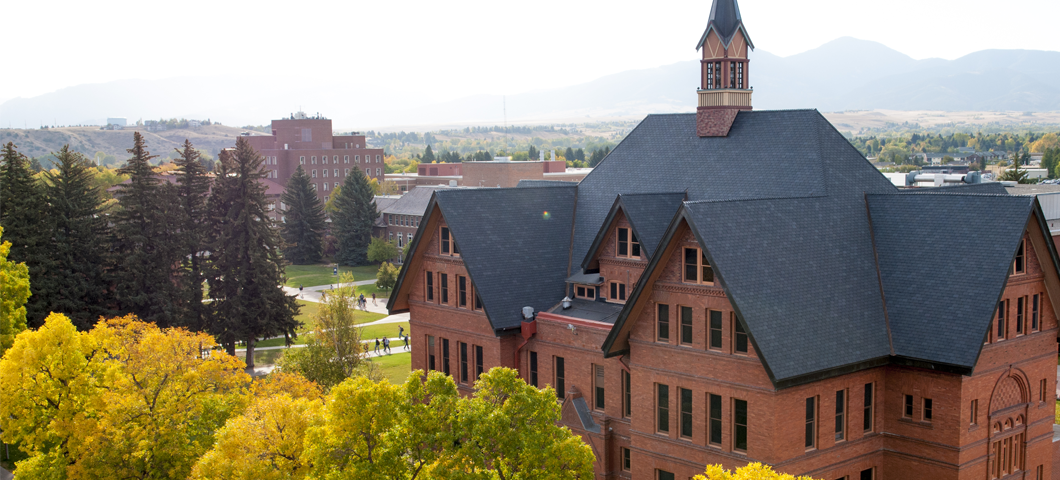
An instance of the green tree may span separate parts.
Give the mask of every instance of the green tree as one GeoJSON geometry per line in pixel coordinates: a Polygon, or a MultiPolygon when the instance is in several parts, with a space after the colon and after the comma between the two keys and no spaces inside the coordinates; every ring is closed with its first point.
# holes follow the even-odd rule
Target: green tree
{"type": "Polygon", "coordinates": [[[400,270],[390,262],[383,262],[380,266],[377,272],[377,279],[375,283],[376,287],[388,291],[395,286],[400,270]]]}
{"type": "Polygon", "coordinates": [[[332,230],[338,241],[336,260],[340,265],[362,265],[367,263],[367,249],[370,243],[372,228],[378,216],[374,200],[373,189],[368,179],[360,169],[353,169],[345,179],[341,189],[334,197],[334,208],[332,212],[332,230]]]}
{"type": "Polygon", "coordinates": [[[539,159],[539,152],[537,148],[533,145],[529,145],[528,155],[528,159],[531,161],[535,161],[539,159]]]}
{"type": "Polygon", "coordinates": [[[284,242],[284,257],[293,264],[298,265],[319,263],[322,259],[323,251],[322,239],[326,228],[324,207],[312,186],[311,179],[299,165],[294,174],[288,181],[281,199],[285,207],[282,213],[285,219],[281,229],[284,242]]]}
{"type": "Polygon", "coordinates": [[[289,296],[282,290],[283,280],[282,258],[279,249],[280,240],[267,211],[264,185],[259,181],[266,177],[262,166],[263,158],[252,148],[244,137],[238,137],[234,152],[223,155],[210,200],[211,221],[215,226],[210,250],[211,268],[208,276],[209,294],[214,311],[214,318],[207,330],[214,334],[230,353],[234,354],[236,340],[245,340],[247,344],[246,355],[248,368],[254,368],[254,343],[258,338],[284,335],[289,341],[296,336],[296,328],[301,324],[293,318],[300,310],[294,296],[289,296]]]}
{"type": "Polygon", "coordinates": [[[203,331],[209,312],[207,306],[203,304],[203,288],[207,249],[207,239],[209,232],[209,219],[207,207],[211,181],[201,157],[202,152],[194,149],[190,141],[185,140],[182,149],[178,149],[179,155],[175,160],[177,177],[176,186],[177,219],[175,223],[179,226],[179,241],[178,250],[182,268],[180,278],[180,295],[183,306],[182,325],[194,331],[203,331]]]}
{"type": "Polygon", "coordinates": [[[431,146],[428,145],[423,153],[421,163],[433,163],[436,159],[431,146]]]}
{"type": "Polygon", "coordinates": [[[112,250],[114,257],[114,267],[111,272],[119,311],[133,313],[141,319],[166,327],[178,323],[180,318],[178,289],[172,280],[177,274],[173,267],[181,263],[179,237],[175,236],[179,211],[174,207],[175,193],[168,183],[163,185],[151,163],[156,156],[150,154],[140,133],[134,131],[132,148],[127,150],[132,155],[118,172],[129,177],[129,182],[117,186],[118,207],[111,216],[112,250]]]}
{"type": "Polygon", "coordinates": [[[108,227],[103,205],[103,194],[93,184],[94,169],[85,158],[65,145],[55,156],[57,160],[56,170],[44,173],[45,195],[48,200],[46,214],[48,231],[45,245],[50,261],[34,279],[34,294],[31,298],[29,313],[32,323],[34,314],[42,318],[50,312],[66,312],[78,328],[88,329],[103,315],[110,313],[109,285],[105,281],[102,268],[108,227]]]}
{"type": "Polygon", "coordinates": [[[575,152],[575,153],[576,160],[583,162],[585,161],[585,153],[583,149],[582,148],[578,148],[575,152]]]}
{"type": "Polygon", "coordinates": [[[1028,172],[1024,169],[1020,169],[1020,161],[1014,161],[1014,165],[1010,168],[1007,168],[999,178],[1000,181],[1014,181],[1021,184],[1026,184],[1033,183],[1028,177],[1028,172]]]}
{"type": "Polygon", "coordinates": [[[7,258],[12,244],[3,240],[3,227],[0,225],[0,358],[11,347],[17,334],[26,329],[26,311],[25,304],[30,296],[30,290],[29,271],[25,263],[14,263],[7,258]]]}
{"type": "Polygon", "coordinates": [[[1047,170],[1048,176],[1050,178],[1056,178],[1056,174],[1055,171],[1057,166],[1060,161],[1060,148],[1049,148],[1044,151],[1041,166],[1047,170]]]}
{"type": "Polygon", "coordinates": [[[373,263],[378,263],[393,259],[399,254],[396,245],[392,242],[387,241],[380,237],[372,237],[371,242],[368,248],[367,253],[368,260],[373,263]]]}
{"type": "MultiPolygon", "coordinates": [[[[3,152],[0,158],[0,224],[5,230],[5,240],[11,243],[7,261],[27,264],[31,278],[41,278],[46,268],[52,263],[47,246],[49,242],[51,220],[47,213],[47,206],[43,192],[43,187],[35,178],[29,164],[29,159],[17,151],[15,145],[10,142],[3,146],[3,152]]],[[[44,308],[43,297],[38,295],[31,298],[26,307],[28,325],[39,326],[47,312],[44,308]]]]}
{"type": "Polygon", "coordinates": [[[571,147],[567,147],[567,148],[564,153],[564,156],[565,160],[572,162],[576,160],[574,151],[571,147]]]}

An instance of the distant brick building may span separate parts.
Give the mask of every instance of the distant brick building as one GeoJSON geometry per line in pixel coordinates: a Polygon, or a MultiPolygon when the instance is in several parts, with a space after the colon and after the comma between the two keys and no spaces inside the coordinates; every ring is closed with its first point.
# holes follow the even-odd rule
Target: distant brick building
{"type": "Polygon", "coordinates": [[[408,191],[418,186],[431,185],[448,185],[452,186],[508,188],[517,186],[522,180],[545,180],[569,182],[578,182],[592,170],[587,168],[577,169],[567,169],[565,161],[521,161],[495,160],[480,162],[445,163],[419,164],[417,174],[388,174],[385,179],[395,182],[402,191],[408,191]]]}
{"type": "Polygon", "coordinates": [[[332,120],[320,117],[308,117],[300,112],[288,118],[272,121],[272,135],[247,137],[249,144],[265,158],[264,167],[268,172],[268,178],[284,187],[299,165],[308,173],[321,201],[325,201],[336,186],[341,185],[351,171],[359,169],[370,178],[374,178],[381,182],[385,180],[384,149],[368,148],[365,137],[361,135],[334,136],[332,132],[332,120]]]}
{"type": "Polygon", "coordinates": [[[410,312],[412,367],[450,374],[463,394],[471,394],[477,376],[494,366],[514,367],[529,384],[555,387],[564,422],[592,448],[598,479],[675,480],[702,473],[708,463],[733,468],[758,460],[784,472],[828,480],[995,479],[1046,480],[1060,474],[1053,462],[1060,454],[1053,441],[1060,264],[1040,203],[1033,197],[1007,195],[999,183],[901,191],[888,181],[816,110],[752,111],[745,53],[750,44],[735,0],[714,0],[700,47],[704,47],[698,113],[648,116],[579,184],[524,183],[521,188],[438,189],[425,210],[387,309],[410,312]]]}

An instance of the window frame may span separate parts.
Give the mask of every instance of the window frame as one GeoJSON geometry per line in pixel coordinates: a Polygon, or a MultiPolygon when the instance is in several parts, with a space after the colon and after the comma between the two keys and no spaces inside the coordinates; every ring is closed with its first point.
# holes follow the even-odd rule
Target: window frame
{"type": "Polygon", "coordinates": [[[707,309],[707,315],[708,331],[707,346],[708,350],[719,351],[723,351],[724,339],[724,331],[723,312],[719,310],[715,310],[707,309]]]}
{"type": "Polygon", "coordinates": [[[564,357],[558,356],[553,356],[553,368],[554,378],[553,385],[556,390],[556,394],[559,399],[565,399],[565,364],[564,357]]]}
{"type": "Polygon", "coordinates": [[[927,423],[931,423],[933,419],[933,400],[930,398],[921,398],[921,421],[927,423]]]}
{"type": "Polygon", "coordinates": [[[617,258],[637,259],[641,258],[641,245],[633,229],[629,227],[617,227],[615,236],[616,246],[615,254],[617,258]],[[625,240],[622,239],[624,234],[625,240]],[[624,248],[625,253],[622,252],[624,248]]]}
{"type": "Polygon", "coordinates": [[[609,281],[609,294],[607,300],[613,303],[625,303],[627,298],[627,293],[626,284],[618,281],[609,281]]]}
{"type": "Polygon", "coordinates": [[[448,277],[448,273],[440,273],[439,283],[440,293],[440,304],[445,305],[449,305],[449,298],[448,277]]]}
{"type": "Polygon", "coordinates": [[[745,400],[733,398],[733,451],[739,453],[747,453],[749,446],[749,403],[745,400]],[[739,445],[741,434],[742,429],[743,445],[741,448],[739,445]],[[742,409],[742,415],[743,423],[740,423],[741,415],[740,410],[742,409]]]}
{"type": "Polygon", "coordinates": [[[1021,241],[1016,254],[1013,260],[1012,269],[1012,275],[1021,275],[1026,274],[1026,243],[1026,239],[1021,239],[1021,241]]]}
{"type": "Polygon", "coordinates": [[[690,306],[685,306],[679,305],[680,326],[679,337],[679,344],[685,346],[693,346],[694,339],[693,335],[694,329],[694,323],[693,308],[690,306]]]}
{"type": "Polygon", "coordinates": [[[604,365],[592,364],[593,382],[593,410],[600,411],[604,411],[606,404],[606,379],[604,365]]]}
{"type": "Polygon", "coordinates": [[[574,285],[575,293],[575,298],[579,298],[591,300],[596,300],[596,289],[594,286],[580,285],[574,285]]]}
{"type": "Polygon", "coordinates": [[[874,419],[875,411],[875,393],[874,382],[865,383],[864,389],[863,402],[863,433],[870,433],[874,431],[875,423],[874,419]]]}
{"type": "Polygon", "coordinates": [[[711,286],[715,286],[715,276],[712,266],[707,261],[702,249],[694,247],[683,247],[683,254],[681,258],[682,264],[682,282],[693,284],[711,286]],[[693,266],[689,261],[689,252],[696,251],[696,264],[693,266]],[[690,267],[694,267],[696,273],[694,279],[690,279],[690,267]],[[708,281],[703,279],[708,269],[712,280],[708,281]]]}
{"type": "Polygon", "coordinates": [[[723,439],[723,418],[722,414],[723,406],[723,399],[720,395],[712,394],[708,394],[708,403],[707,407],[708,411],[708,422],[707,443],[712,446],[721,447],[723,439]]]}
{"type": "Polygon", "coordinates": [[[1028,296],[1017,297],[1016,310],[1016,336],[1020,336],[1025,334],[1026,327],[1025,322],[1027,300],[1028,296]]]}
{"type": "Polygon", "coordinates": [[[538,387],[538,352],[531,350],[528,353],[529,381],[528,383],[536,388],[538,387]]]}
{"type": "Polygon", "coordinates": [[[625,447],[620,447],[621,459],[621,470],[627,472],[631,471],[631,452],[629,448],[625,447]]]}
{"type": "Polygon", "coordinates": [[[996,318],[996,322],[995,341],[1003,341],[1007,339],[1008,317],[1007,313],[1008,313],[1009,299],[1005,299],[1000,301],[999,300],[996,318]]]}
{"type": "Polygon", "coordinates": [[[1031,317],[1032,321],[1031,330],[1033,332],[1037,332],[1041,330],[1040,318],[1041,304],[1041,298],[1042,298],[1040,293],[1035,293],[1032,297],[1032,310],[1031,317]]]}
{"type": "Polygon", "coordinates": [[[665,384],[655,383],[656,396],[655,394],[656,412],[655,433],[669,435],[669,386],[665,384]]]}
{"type": "Polygon", "coordinates": [[[915,413],[915,404],[914,400],[913,395],[905,394],[904,399],[902,414],[902,418],[908,419],[912,419],[915,413]]]}
{"type": "Polygon", "coordinates": [[[425,301],[435,302],[434,287],[434,273],[430,271],[426,271],[425,286],[425,301]]]}
{"type": "Polygon", "coordinates": [[[811,396],[804,399],[805,406],[804,441],[804,447],[806,451],[817,449],[817,422],[818,396],[811,396]]]}
{"type": "Polygon", "coordinates": [[[834,439],[836,443],[842,442],[846,440],[846,424],[849,412],[846,389],[836,390],[835,405],[835,437],[834,439]]]}
{"type": "Polygon", "coordinates": [[[732,353],[739,355],[749,355],[750,347],[749,337],[738,318],[736,318],[735,312],[730,312],[730,316],[732,321],[733,335],[733,342],[732,353]]]}
{"type": "Polygon", "coordinates": [[[449,353],[449,339],[445,338],[442,338],[442,361],[443,371],[447,376],[451,376],[450,362],[449,353]]]}
{"type": "Polygon", "coordinates": [[[656,342],[670,344],[669,325],[669,304],[657,304],[656,315],[656,342]]]}
{"type": "Polygon", "coordinates": [[[468,344],[465,342],[459,342],[460,370],[460,380],[459,380],[461,384],[468,384],[468,361],[467,348],[468,344]]]}
{"type": "Polygon", "coordinates": [[[475,380],[477,381],[481,376],[484,372],[484,350],[482,345],[476,345],[474,350],[475,354],[475,380]]]}
{"type": "Polygon", "coordinates": [[[689,389],[678,387],[678,392],[679,414],[680,416],[678,437],[690,440],[693,438],[694,421],[693,416],[693,392],[689,389]]]}
{"type": "Polygon", "coordinates": [[[466,276],[461,275],[457,275],[457,307],[466,309],[468,306],[468,280],[466,276]]]}
{"type": "Polygon", "coordinates": [[[632,392],[631,383],[631,373],[623,368],[622,371],[622,383],[623,393],[622,418],[631,418],[632,408],[631,410],[632,399],[631,390],[632,392]]]}

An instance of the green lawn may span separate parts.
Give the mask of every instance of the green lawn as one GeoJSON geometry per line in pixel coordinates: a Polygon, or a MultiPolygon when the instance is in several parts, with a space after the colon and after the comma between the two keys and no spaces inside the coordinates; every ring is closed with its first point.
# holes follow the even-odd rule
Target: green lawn
{"type": "Polygon", "coordinates": [[[16,462],[23,460],[29,457],[27,454],[18,449],[18,444],[8,444],[6,452],[1,445],[0,448],[0,466],[12,472],[16,469],[14,467],[16,462]],[[10,458],[7,457],[6,453],[10,453],[10,458]]]}
{"type": "MultiPolygon", "coordinates": [[[[400,326],[404,327],[404,333],[409,334],[409,322],[401,322],[399,323],[391,323],[362,327],[360,334],[362,340],[373,340],[377,338],[381,339],[385,336],[391,339],[391,349],[395,351],[401,348],[402,342],[397,340],[398,331],[400,326]]],[[[374,341],[372,346],[374,348],[374,341]]]]}
{"type": "MultiPolygon", "coordinates": [[[[273,365],[283,356],[285,349],[277,349],[273,350],[259,350],[255,351],[255,366],[273,365]]],[[[244,352],[237,352],[236,357],[244,361],[246,357],[244,352]]]]}
{"type": "MultiPolygon", "coordinates": [[[[297,287],[301,285],[305,287],[334,284],[338,280],[338,276],[333,274],[333,266],[328,264],[320,264],[316,265],[287,265],[285,271],[287,278],[286,287],[297,287]]],[[[352,274],[355,281],[374,279],[378,270],[379,265],[369,265],[354,267],[339,267],[339,273],[348,272],[352,274]]]]}
{"type": "Polygon", "coordinates": [[[377,365],[382,371],[385,377],[393,384],[403,384],[406,380],[411,372],[411,352],[397,353],[391,355],[372,358],[371,361],[377,365]]]}

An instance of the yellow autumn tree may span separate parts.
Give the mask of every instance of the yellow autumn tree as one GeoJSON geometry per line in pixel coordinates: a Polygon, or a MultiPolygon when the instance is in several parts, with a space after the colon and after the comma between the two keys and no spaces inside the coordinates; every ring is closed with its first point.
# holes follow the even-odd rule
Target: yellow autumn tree
{"type": "Polygon", "coordinates": [[[0,357],[12,346],[16,334],[26,329],[26,311],[25,304],[31,294],[28,269],[25,263],[15,263],[7,260],[12,243],[2,241],[3,227],[0,227],[0,357]]]}
{"type": "Polygon", "coordinates": [[[745,466],[737,468],[734,472],[726,470],[720,465],[708,465],[704,474],[693,477],[693,480],[815,480],[807,476],[802,476],[796,477],[792,475],[775,472],[771,467],[757,462],[753,462],[745,466]]]}
{"type": "Polygon", "coordinates": [[[247,404],[250,381],[241,360],[215,350],[213,337],[180,329],[163,329],[130,316],[102,321],[89,332],[77,332],[67,316],[51,314],[41,329],[18,336],[9,354],[0,361],[0,390],[21,392],[0,405],[0,425],[5,443],[17,443],[31,457],[17,464],[17,473],[23,478],[187,478],[195,461],[214,444],[214,436],[228,418],[241,412],[247,404]]]}

